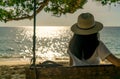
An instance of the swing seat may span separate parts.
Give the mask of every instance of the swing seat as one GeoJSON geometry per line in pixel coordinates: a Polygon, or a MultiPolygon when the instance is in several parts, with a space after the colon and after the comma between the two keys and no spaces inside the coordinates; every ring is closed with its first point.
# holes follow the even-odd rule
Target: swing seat
{"type": "Polygon", "coordinates": [[[67,67],[57,64],[53,62],[51,62],[47,61],[49,62],[45,62],[41,65],[36,65],[36,67],[27,68],[25,69],[26,73],[26,79],[120,79],[120,67],[116,67],[112,65],[99,65],[85,66],[71,67],[67,67]]]}

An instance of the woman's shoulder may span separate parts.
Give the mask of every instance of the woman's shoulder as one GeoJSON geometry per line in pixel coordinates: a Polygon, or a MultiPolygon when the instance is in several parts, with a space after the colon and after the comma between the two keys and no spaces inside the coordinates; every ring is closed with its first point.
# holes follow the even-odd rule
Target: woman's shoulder
{"type": "Polygon", "coordinates": [[[100,45],[101,44],[104,44],[103,41],[99,40],[100,45]]]}
{"type": "Polygon", "coordinates": [[[99,43],[98,47],[103,47],[107,48],[104,42],[100,40],[99,43]]]}
{"type": "Polygon", "coordinates": [[[107,50],[108,51],[109,50],[103,41],[99,41],[98,50],[102,50],[106,51],[107,50]]]}
{"type": "Polygon", "coordinates": [[[97,52],[101,59],[104,60],[107,56],[111,54],[111,52],[107,47],[101,40],[100,43],[97,49],[97,52]]]}

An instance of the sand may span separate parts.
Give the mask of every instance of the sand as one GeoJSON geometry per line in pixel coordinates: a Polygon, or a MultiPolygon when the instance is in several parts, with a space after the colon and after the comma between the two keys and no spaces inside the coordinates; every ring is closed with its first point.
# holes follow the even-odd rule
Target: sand
{"type": "MultiPolygon", "coordinates": [[[[28,67],[29,69],[30,65],[30,59],[16,58],[0,58],[0,79],[26,79],[25,76],[26,78],[25,73],[25,68],[28,67]]],[[[39,61],[36,61],[37,64],[41,62],[42,61],[37,60],[39,61]]],[[[62,60],[60,63],[63,62],[62,60]]]]}
{"type": "Polygon", "coordinates": [[[6,58],[0,58],[0,79],[25,79],[25,67],[29,67],[29,62],[27,60],[23,60],[15,58],[16,59],[6,58]]]}
{"type": "Polygon", "coordinates": [[[25,79],[25,65],[10,65],[12,66],[8,65],[4,65],[0,66],[0,79],[25,79]]]}

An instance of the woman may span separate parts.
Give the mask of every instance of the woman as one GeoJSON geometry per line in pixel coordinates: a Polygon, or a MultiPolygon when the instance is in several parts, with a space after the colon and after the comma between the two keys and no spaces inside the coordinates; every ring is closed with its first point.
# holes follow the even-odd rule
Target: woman
{"type": "Polygon", "coordinates": [[[88,13],[83,13],[78,16],[78,20],[77,23],[74,24],[71,28],[71,30],[74,34],[69,44],[69,48],[68,53],[70,56],[70,64],[74,66],[89,65],[96,65],[100,64],[100,60],[102,60],[102,61],[106,59],[112,63],[117,66],[120,66],[120,59],[116,58],[108,49],[104,44],[103,42],[99,40],[99,34],[98,32],[103,28],[103,24],[94,20],[94,16],[92,14],[88,13]]]}

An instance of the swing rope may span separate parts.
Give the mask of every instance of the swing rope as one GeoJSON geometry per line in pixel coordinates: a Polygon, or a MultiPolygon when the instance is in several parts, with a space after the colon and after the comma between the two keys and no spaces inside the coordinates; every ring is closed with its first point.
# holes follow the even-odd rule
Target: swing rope
{"type": "Polygon", "coordinates": [[[33,64],[32,62],[33,66],[35,66],[36,62],[36,55],[35,51],[36,47],[36,0],[34,0],[34,23],[33,36],[33,64]]]}
{"type": "Polygon", "coordinates": [[[33,19],[34,22],[33,27],[34,25],[33,30],[33,50],[32,48],[33,54],[33,58],[31,59],[31,63],[32,63],[30,67],[31,69],[31,66],[34,70],[35,75],[35,79],[38,79],[37,75],[36,62],[36,55],[35,51],[36,47],[36,0],[34,0],[34,21],[33,19]]]}

